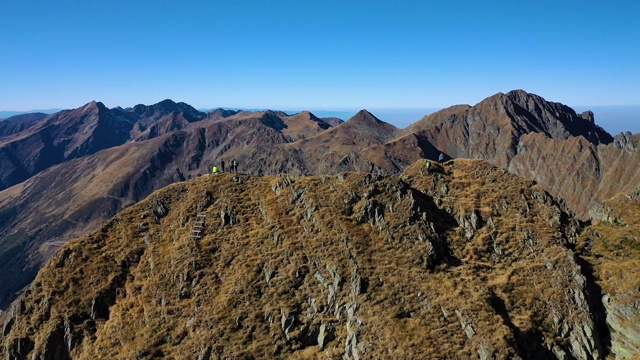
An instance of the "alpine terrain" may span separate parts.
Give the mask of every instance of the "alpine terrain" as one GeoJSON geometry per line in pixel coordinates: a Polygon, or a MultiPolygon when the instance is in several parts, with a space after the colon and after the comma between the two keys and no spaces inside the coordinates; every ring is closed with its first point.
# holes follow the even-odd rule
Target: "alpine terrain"
{"type": "Polygon", "coordinates": [[[166,100],[154,105],[110,109],[98,102],[52,114],[28,114],[0,120],[0,302],[3,322],[1,355],[8,359],[117,358],[460,358],[621,359],[634,357],[640,350],[640,275],[638,227],[640,220],[639,134],[624,133],[613,137],[595,124],[593,112],[578,114],[569,107],[520,90],[494,95],[473,106],[457,105],[427,116],[402,130],[363,110],[345,122],[319,118],[309,112],[290,114],[278,111],[249,112],[218,109],[204,113],[186,104],[166,100]],[[223,174],[204,176],[224,160],[228,166],[223,174]],[[231,159],[239,161],[239,173],[229,173],[231,159]],[[442,151],[447,162],[434,161],[442,151]]]}

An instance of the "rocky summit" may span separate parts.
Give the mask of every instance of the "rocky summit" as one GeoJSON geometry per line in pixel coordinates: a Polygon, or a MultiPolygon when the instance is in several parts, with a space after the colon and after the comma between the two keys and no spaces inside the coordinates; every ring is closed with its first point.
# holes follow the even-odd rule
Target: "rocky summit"
{"type": "Polygon", "coordinates": [[[584,223],[562,202],[556,201],[542,186],[483,161],[458,159],[427,169],[421,160],[395,176],[346,171],[334,175],[300,176],[283,175],[257,177],[238,174],[208,175],[170,185],[119,213],[96,230],[64,245],[39,273],[32,285],[5,314],[0,355],[8,359],[182,358],[205,359],[303,358],[387,359],[468,358],[491,359],[585,359],[624,358],[638,353],[638,245],[637,232],[639,200],[635,192],[594,210],[595,224],[584,223]]]}

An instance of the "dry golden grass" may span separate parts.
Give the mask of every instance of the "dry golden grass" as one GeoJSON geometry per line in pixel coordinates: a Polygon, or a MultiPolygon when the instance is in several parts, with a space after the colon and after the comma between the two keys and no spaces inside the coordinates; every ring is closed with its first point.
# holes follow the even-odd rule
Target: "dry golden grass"
{"type": "Polygon", "coordinates": [[[420,161],[400,176],[379,176],[354,172],[330,176],[293,178],[286,175],[259,178],[228,174],[203,177],[169,186],[119,214],[97,231],[64,246],[39,274],[32,287],[16,307],[16,322],[4,342],[10,349],[20,338],[31,338],[35,352],[43,351],[68,323],[73,358],[196,358],[207,355],[213,359],[270,358],[334,358],[347,357],[402,359],[429,358],[477,358],[482,351],[491,351],[496,358],[504,358],[545,346],[568,351],[567,335],[555,327],[553,316],[560,316],[569,324],[589,318],[588,310],[567,299],[568,291],[582,292],[580,270],[567,246],[577,222],[559,208],[539,187],[480,161],[457,160],[425,175],[420,161]],[[201,239],[188,238],[198,214],[207,214],[201,239]],[[325,346],[318,345],[318,331],[326,329],[325,346]],[[539,332],[548,340],[537,344],[539,332]]]}
{"type": "Polygon", "coordinates": [[[580,239],[580,249],[595,266],[600,285],[606,293],[612,294],[633,292],[640,288],[640,198],[630,198],[623,194],[620,194],[604,203],[604,207],[613,222],[603,221],[597,221],[584,231],[580,239]]]}

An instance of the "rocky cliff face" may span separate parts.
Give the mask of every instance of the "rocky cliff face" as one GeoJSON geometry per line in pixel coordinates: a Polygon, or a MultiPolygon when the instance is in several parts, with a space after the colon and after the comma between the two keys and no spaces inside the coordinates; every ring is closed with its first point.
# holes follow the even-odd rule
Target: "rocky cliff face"
{"type": "Polygon", "coordinates": [[[607,332],[602,319],[610,319],[597,300],[597,284],[586,261],[574,248],[587,249],[580,234],[584,225],[538,185],[481,161],[457,160],[427,171],[419,161],[400,175],[380,175],[352,172],[315,177],[223,175],[202,177],[169,186],[120,213],[95,232],[66,244],[45,266],[27,292],[15,304],[4,322],[1,353],[7,359],[120,358],[328,358],[561,358],[594,359],[607,357],[616,335],[607,332]]]}

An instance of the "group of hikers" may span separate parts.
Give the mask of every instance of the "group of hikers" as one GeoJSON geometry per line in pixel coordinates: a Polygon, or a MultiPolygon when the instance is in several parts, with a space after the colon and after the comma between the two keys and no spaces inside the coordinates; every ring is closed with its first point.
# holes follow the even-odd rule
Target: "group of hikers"
{"type": "MultiPolygon", "coordinates": [[[[219,169],[217,165],[214,165],[212,169],[212,173],[215,174],[222,172],[225,172],[225,161],[221,160],[220,164],[221,168],[220,167],[219,169]]],[[[231,167],[230,171],[236,173],[237,173],[238,165],[238,161],[234,159],[230,161],[230,167],[231,167]]]]}
{"type": "MultiPolygon", "coordinates": [[[[431,165],[432,165],[430,160],[426,160],[425,164],[427,171],[427,173],[430,173],[431,169],[431,165]]],[[[442,153],[440,153],[438,159],[438,163],[440,164],[444,161],[445,157],[446,156],[442,153]]]]}

